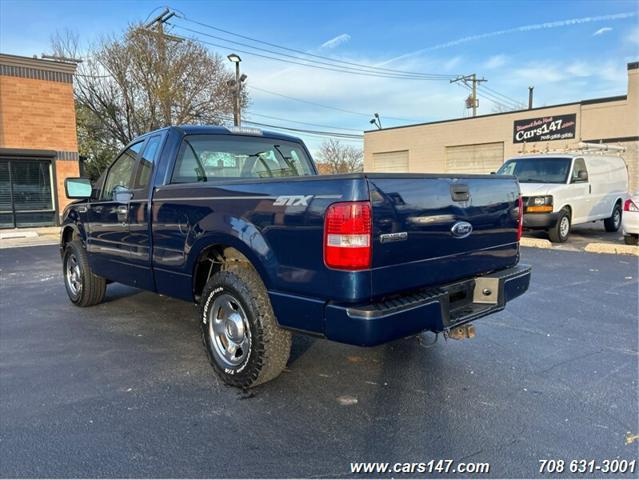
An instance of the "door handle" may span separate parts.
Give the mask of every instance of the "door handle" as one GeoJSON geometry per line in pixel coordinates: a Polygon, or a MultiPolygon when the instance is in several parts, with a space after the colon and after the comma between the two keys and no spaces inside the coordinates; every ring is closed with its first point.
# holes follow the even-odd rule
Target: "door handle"
{"type": "Polygon", "coordinates": [[[118,215],[127,215],[128,213],[128,206],[122,205],[124,206],[118,206],[116,210],[118,215]]]}
{"type": "Polygon", "coordinates": [[[591,195],[592,191],[592,187],[590,183],[589,185],[589,192],[591,195]]]}

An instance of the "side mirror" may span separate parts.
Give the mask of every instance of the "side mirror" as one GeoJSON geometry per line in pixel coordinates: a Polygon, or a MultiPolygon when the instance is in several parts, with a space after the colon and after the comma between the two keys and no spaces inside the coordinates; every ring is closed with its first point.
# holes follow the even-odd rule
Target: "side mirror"
{"type": "Polygon", "coordinates": [[[86,199],[91,197],[92,191],[92,185],[90,180],[86,178],[67,178],[64,183],[65,187],[65,193],[68,199],[86,199]]]}
{"type": "Polygon", "coordinates": [[[583,170],[580,170],[578,173],[578,179],[581,181],[587,181],[588,179],[588,175],[587,171],[583,170]]]}

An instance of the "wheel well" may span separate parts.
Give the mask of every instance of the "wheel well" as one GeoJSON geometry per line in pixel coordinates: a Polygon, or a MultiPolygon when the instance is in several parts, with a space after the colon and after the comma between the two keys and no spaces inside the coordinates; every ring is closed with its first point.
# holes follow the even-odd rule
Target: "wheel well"
{"type": "Polygon", "coordinates": [[[67,227],[63,230],[62,237],[62,248],[64,248],[68,242],[75,240],[80,239],[80,236],[76,230],[75,230],[71,227],[67,227]]]}
{"type": "Polygon", "coordinates": [[[568,212],[571,223],[572,223],[572,209],[570,205],[564,205],[561,209],[561,210],[565,210],[568,212]]]}
{"type": "Polygon", "coordinates": [[[220,271],[224,270],[226,265],[230,262],[240,262],[252,265],[249,259],[238,250],[232,247],[221,245],[213,245],[204,249],[200,254],[194,266],[193,275],[193,292],[196,300],[199,298],[206,284],[212,275],[220,271]]]}

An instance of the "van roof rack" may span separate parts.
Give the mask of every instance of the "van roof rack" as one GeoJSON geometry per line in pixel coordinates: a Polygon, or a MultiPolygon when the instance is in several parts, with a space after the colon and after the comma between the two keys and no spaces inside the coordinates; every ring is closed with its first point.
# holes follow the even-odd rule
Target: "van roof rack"
{"type": "Polygon", "coordinates": [[[587,153],[610,154],[614,154],[618,155],[626,151],[625,147],[618,145],[613,145],[602,143],[579,142],[575,145],[569,146],[567,143],[563,148],[557,147],[551,149],[547,144],[545,149],[538,149],[534,143],[531,149],[525,142],[519,152],[520,154],[559,153],[571,153],[580,154],[587,153]]]}

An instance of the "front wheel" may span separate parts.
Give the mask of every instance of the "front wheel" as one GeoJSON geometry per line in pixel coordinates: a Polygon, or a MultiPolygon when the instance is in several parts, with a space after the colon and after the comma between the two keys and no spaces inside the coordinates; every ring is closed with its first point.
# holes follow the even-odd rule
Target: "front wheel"
{"type": "Polygon", "coordinates": [[[555,226],[548,231],[548,234],[551,241],[555,243],[564,243],[568,238],[570,231],[571,226],[570,215],[566,209],[562,209],[560,213],[559,217],[555,226]]]}
{"type": "Polygon", "coordinates": [[[103,278],[94,274],[89,266],[87,254],[82,244],[79,240],[75,240],[68,243],[65,248],[63,258],[63,271],[66,290],[71,302],[78,306],[85,307],[95,305],[103,301],[106,289],[106,280],[103,278]]]}
{"type": "Polygon", "coordinates": [[[291,344],[291,333],[279,327],[272,309],[267,292],[258,274],[249,264],[234,262],[221,271],[213,275],[205,286],[200,302],[202,337],[210,362],[217,375],[228,385],[243,388],[249,388],[276,378],[285,367],[290,354],[291,344]]]}
{"type": "Polygon", "coordinates": [[[621,226],[622,216],[622,212],[621,205],[617,203],[614,208],[611,217],[604,220],[604,224],[606,232],[617,232],[621,226]]]}

